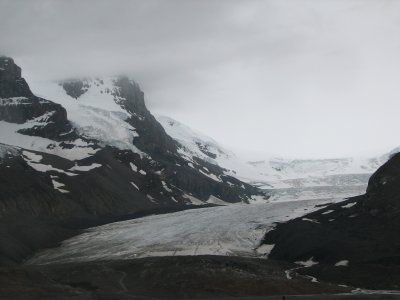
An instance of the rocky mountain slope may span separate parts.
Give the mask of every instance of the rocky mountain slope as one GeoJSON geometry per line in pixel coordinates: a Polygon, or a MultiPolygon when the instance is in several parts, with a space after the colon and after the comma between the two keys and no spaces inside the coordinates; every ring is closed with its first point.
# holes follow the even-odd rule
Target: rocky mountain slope
{"type": "Polygon", "coordinates": [[[264,240],[265,244],[275,245],[269,257],[280,260],[299,261],[308,261],[311,267],[301,271],[323,279],[358,286],[365,286],[378,289],[399,289],[400,275],[400,240],[398,232],[400,225],[400,154],[396,154],[370,177],[366,194],[358,197],[352,198],[344,202],[327,206],[320,210],[280,225],[274,230],[268,233],[264,240]]]}
{"type": "Polygon", "coordinates": [[[363,194],[366,189],[368,180],[372,173],[378,169],[396,150],[378,157],[366,158],[308,159],[288,159],[271,156],[263,160],[249,162],[232,152],[226,149],[211,138],[171,118],[163,116],[156,116],[168,134],[176,140],[181,146],[180,153],[188,159],[200,158],[213,164],[218,165],[225,169],[225,174],[232,176],[265,190],[271,195],[270,201],[276,201],[329,198],[343,198],[363,194]]]}
{"type": "MultiPolygon", "coordinates": [[[[0,57],[0,221],[11,226],[6,220],[36,219],[75,224],[92,220],[132,214],[142,211],[165,207],[181,207],[194,204],[237,202],[247,202],[256,195],[263,195],[256,188],[226,174],[222,168],[201,159],[188,160],[179,153],[180,146],[168,135],[145,106],[144,95],[137,84],[126,77],[99,79],[70,80],[56,83],[47,83],[41,91],[41,97],[35,96],[21,75],[21,70],[10,57],[0,57]]],[[[11,243],[0,243],[0,254],[10,255],[15,253],[11,243]]],[[[18,253],[11,260],[21,258],[18,253]]]]}

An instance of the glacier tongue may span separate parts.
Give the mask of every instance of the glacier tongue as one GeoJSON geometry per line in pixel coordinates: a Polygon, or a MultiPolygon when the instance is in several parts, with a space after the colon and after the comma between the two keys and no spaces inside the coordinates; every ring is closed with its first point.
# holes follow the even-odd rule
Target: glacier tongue
{"type": "Polygon", "coordinates": [[[323,200],[300,201],[277,203],[265,203],[248,205],[240,204],[233,204],[225,206],[188,210],[175,213],[151,216],[137,219],[109,224],[89,229],[84,233],[63,242],[61,247],[43,251],[32,258],[28,263],[33,264],[61,263],[79,261],[118,259],[126,259],[150,256],[199,255],[234,255],[259,256],[257,249],[266,231],[272,230],[277,222],[282,222],[292,218],[301,216],[316,209],[315,205],[327,202],[323,200]]]}

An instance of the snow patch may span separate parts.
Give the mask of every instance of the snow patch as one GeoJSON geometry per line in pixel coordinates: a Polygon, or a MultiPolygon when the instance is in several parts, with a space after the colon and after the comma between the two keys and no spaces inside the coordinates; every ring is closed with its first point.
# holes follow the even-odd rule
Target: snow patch
{"type": "Polygon", "coordinates": [[[138,190],[140,190],[138,186],[133,182],[130,182],[132,186],[133,186],[138,190]]]}
{"type": "Polygon", "coordinates": [[[213,174],[212,173],[208,174],[207,173],[202,171],[203,170],[199,170],[199,172],[208,177],[217,182],[222,182],[222,180],[220,178],[213,174]]]}
{"type": "Polygon", "coordinates": [[[208,203],[220,205],[227,205],[232,203],[230,203],[225,201],[213,195],[210,195],[210,196],[206,202],[208,203]]]}
{"type": "Polygon", "coordinates": [[[71,193],[67,190],[61,188],[66,186],[65,185],[65,184],[59,182],[54,179],[53,180],[54,176],[52,176],[52,181],[53,187],[56,191],[57,190],[62,193],[71,193]]]}
{"type": "Polygon", "coordinates": [[[347,267],[349,265],[349,261],[347,260],[340,260],[342,261],[338,261],[335,265],[336,267],[340,266],[347,267]]]}
{"type": "Polygon", "coordinates": [[[319,224],[320,223],[316,220],[307,218],[303,218],[300,220],[305,221],[319,224]]]}
{"type": "Polygon", "coordinates": [[[28,160],[32,162],[39,163],[43,158],[43,156],[38,154],[32,153],[34,152],[23,151],[22,153],[28,160]]]}
{"type": "Polygon", "coordinates": [[[102,165],[97,163],[92,163],[91,165],[87,166],[80,166],[76,163],[74,164],[76,165],[68,170],[75,171],[79,171],[86,172],[96,168],[102,167],[102,165]]]}
{"type": "Polygon", "coordinates": [[[315,261],[314,262],[313,257],[310,258],[306,261],[297,261],[294,263],[302,266],[305,267],[310,267],[314,265],[316,265],[319,263],[315,261]]]}
{"type": "Polygon", "coordinates": [[[162,184],[164,189],[168,192],[171,192],[169,193],[173,192],[168,186],[165,181],[161,181],[162,184]]]}
{"type": "Polygon", "coordinates": [[[356,202],[352,203],[349,203],[340,207],[344,208],[350,208],[354,206],[355,204],[356,206],[356,202]]]}
{"type": "Polygon", "coordinates": [[[130,161],[130,166],[133,171],[136,172],[137,172],[138,169],[136,165],[131,162],[130,161]]]}
{"type": "Polygon", "coordinates": [[[0,121],[0,130],[1,142],[8,145],[18,147],[25,149],[59,156],[69,160],[80,160],[86,158],[95,154],[98,150],[91,147],[83,147],[75,146],[70,149],[62,147],[61,142],[57,142],[52,140],[40,137],[34,136],[24,135],[17,132],[19,130],[29,128],[32,124],[27,123],[23,124],[19,124],[9,123],[4,121],[0,121]]]}
{"type": "Polygon", "coordinates": [[[271,252],[275,245],[276,244],[264,244],[262,245],[257,248],[256,247],[256,252],[261,255],[268,257],[268,256],[271,252]]]}
{"type": "Polygon", "coordinates": [[[146,195],[146,196],[151,202],[156,203],[158,203],[154,200],[156,199],[150,195],[146,195]]]}
{"type": "Polygon", "coordinates": [[[32,162],[28,160],[26,160],[27,164],[31,167],[37,171],[46,173],[47,172],[52,171],[60,173],[63,173],[69,176],[76,176],[77,174],[65,171],[61,169],[55,168],[53,166],[32,162]]]}

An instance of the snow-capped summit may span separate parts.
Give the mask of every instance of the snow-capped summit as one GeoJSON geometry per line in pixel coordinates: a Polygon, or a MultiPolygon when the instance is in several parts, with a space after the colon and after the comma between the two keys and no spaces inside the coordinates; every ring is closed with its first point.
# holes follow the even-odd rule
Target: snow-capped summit
{"type": "Polygon", "coordinates": [[[62,216],[63,218],[105,215],[121,215],[146,209],[164,207],[180,207],[189,204],[249,202],[253,195],[264,195],[261,191],[224,173],[223,169],[203,157],[189,162],[180,150],[179,144],[168,135],[146,107],[143,93],[136,82],[124,76],[36,82],[32,85],[32,91],[21,75],[21,71],[11,58],[1,58],[0,63],[0,141],[1,145],[0,182],[14,182],[0,185],[0,194],[8,196],[0,201],[1,209],[5,200],[12,209],[0,210],[0,214],[22,213],[40,215],[62,216]]]}
{"type": "Polygon", "coordinates": [[[125,122],[130,116],[126,109],[121,106],[124,100],[120,95],[120,88],[116,85],[118,81],[117,77],[113,78],[99,79],[68,80],[59,82],[46,81],[48,82],[37,82],[33,84],[32,88],[36,93],[61,105],[67,110],[68,118],[80,134],[90,139],[95,139],[105,145],[115,146],[121,149],[132,150],[139,153],[140,151],[131,143],[138,134],[133,126],[125,122]]]}
{"type": "Polygon", "coordinates": [[[155,117],[164,128],[168,135],[174,138],[180,145],[180,152],[188,158],[190,159],[194,156],[218,165],[221,160],[235,159],[235,154],[219,145],[216,141],[206,135],[183,124],[167,116],[156,115],[155,117]]]}

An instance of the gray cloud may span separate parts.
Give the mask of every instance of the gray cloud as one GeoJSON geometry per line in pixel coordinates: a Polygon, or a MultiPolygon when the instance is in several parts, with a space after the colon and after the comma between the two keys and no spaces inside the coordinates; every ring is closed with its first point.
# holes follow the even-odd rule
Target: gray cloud
{"type": "Polygon", "coordinates": [[[32,1],[0,0],[0,52],[14,57],[28,79],[57,78],[102,73],[129,73],[138,81],[146,93],[146,101],[154,112],[168,115],[204,132],[231,147],[295,157],[326,157],[375,154],[399,145],[397,134],[400,88],[400,2],[380,0],[290,0],[261,1],[219,0],[181,0],[111,1],[99,0],[73,1],[40,0],[32,1]]]}

